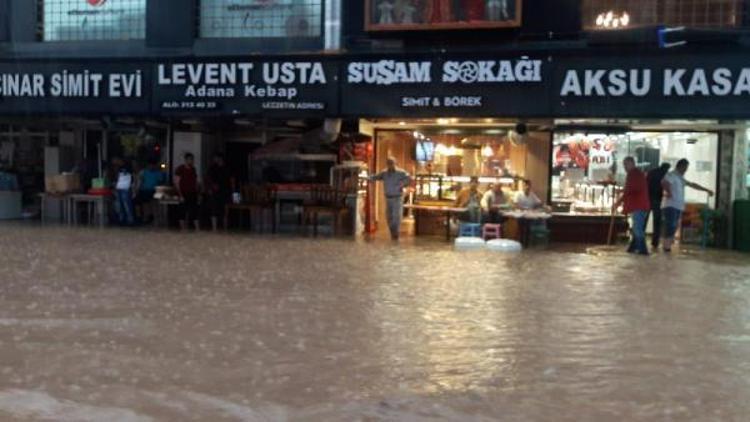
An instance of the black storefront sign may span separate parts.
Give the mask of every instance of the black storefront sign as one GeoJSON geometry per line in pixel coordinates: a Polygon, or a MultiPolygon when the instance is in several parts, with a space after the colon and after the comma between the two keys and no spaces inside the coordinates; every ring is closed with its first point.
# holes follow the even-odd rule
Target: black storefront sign
{"type": "Polygon", "coordinates": [[[549,114],[548,99],[551,64],[547,59],[528,57],[505,58],[489,57],[443,57],[438,59],[422,58],[371,58],[345,62],[342,66],[341,89],[342,115],[354,117],[426,117],[449,116],[453,117],[510,116],[545,116],[549,114]]]}
{"type": "Polygon", "coordinates": [[[92,114],[107,113],[148,114],[150,110],[151,78],[148,64],[74,61],[76,62],[49,62],[0,63],[0,114],[92,114]]]}
{"type": "Polygon", "coordinates": [[[338,67],[336,63],[328,61],[301,60],[251,61],[235,60],[231,61],[183,61],[156,63],[154,73],[154,112],[166,114],[181,114],[206,113],[230,115],[245,114],[255,115],[319,117],[336,115],[338,111],[338,67]]]}
{"type": "Polygon", "coordinates": [[[534,57],[442,56],[438,58],[421,56],[344,59],[303,57],[250,61],[241,59],[114,62],[73,60],[57,62],[36,61],[0,63],[0,114],[9,115],[103,115],[244,115],[287,118],[323,117],[378,118],[450,117],[474,117],[691,118],[746,119],[750,117],[750,58],[739,54],[710,55],[685,53],[666,56],[586,56],[534,57]]]}
{"type": "Polygon", "coordinates": [[[750,57],[737,55],[686,55],[611,57],[569,57],[556,60],[553,84],[556,90],[550,94],[554,105],[551,116],[560,117],[607,117],[620,118],[635,117],[658,118],[697,118],[742,119],[750,117],[750,57]]]}

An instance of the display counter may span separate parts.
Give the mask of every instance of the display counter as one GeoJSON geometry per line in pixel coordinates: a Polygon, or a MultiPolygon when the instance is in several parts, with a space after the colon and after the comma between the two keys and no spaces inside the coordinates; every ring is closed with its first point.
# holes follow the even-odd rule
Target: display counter
{"type": "MultiPolygon", "coordinates": [[[[583,213],[571,212],[569,213],[552,213],[552,217],[547,222],[550,233],[550,240],[554,242],[569,243],[607,244],[609,235],[609,229],[612,216],[607,214],[597,213],[583,213]]],[[[616,215],[615,220],[613,234],[613,239],[615,239],[621,234],[627,232],[628,228],[627,218],[623,215],[616,215]]]]}

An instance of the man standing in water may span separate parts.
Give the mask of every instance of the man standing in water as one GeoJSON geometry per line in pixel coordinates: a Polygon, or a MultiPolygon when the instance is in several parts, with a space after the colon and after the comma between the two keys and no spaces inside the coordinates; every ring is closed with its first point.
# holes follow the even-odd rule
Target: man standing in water
{"type": "Polygon", "coordinates": [[[180,221],[181,228],[183,231],[187,230],[189,222],[193,220],[196,230],[200,229],[199,220],[199,206],[198,199],[199,190],[197,174],[194,164],[194,156],[191,152],[184,155],[184,164],[179,166],[175,172],[174,183],[182,204],[183,217],[180,221]]]}
{"type": "Polygon", "coordinates": [[[674,171],[668,173],[662,182],[662,187],[664,190],[664,197],[662,205],[662,210],[665,227],[664,252],[670,252],[673,244],[675,235],[679,226],[681,215],[685,208],[685,201],[684,194],[686,186],[708,193],[712,197],[714,192],[702,186],[685,180],[684,176],[689,166],[689,161],[685,159],[681,159],[677,163],[674,171]]]}
{"type": "Polygon", "coordinates": [[[642,171],[638,169],[634,158],[629,156],[624,159],[623,165],[627,173],[626,181],[623,195],[615,202],[614,207],[624,204],[624,208],[623,213],[631,215],[632,224],[631,222],[632,239],[627,253],[637,253],[641,255],[648,255],[649,253],[646,244],[645,235],[646,221],[650,207],[648,193],[648,187],[646,178],[642,171]]]}
{"type": "Polygon", "coordinates": [[[653,217],[653,232],[651,244],[653,249],[657,249],[659,245],[662,232],[662,215],[661,208],[663,197],[662,181],[672,166],[668,163],[662,163],[660,167],[650,170],[647,175],[647,179],[649,191],[649,196],[651,208],[651,214],[653,217]]]}
{"type": "Polygon", "coordinates": [[[388,156],[387,163],[387,169],[377,174],[370,177],[370,180],[383,182],[386,199],[386,215],[391,236],[391,239],[395,241],[399,239],[399,234],[403,213],[403,189],[411,184],[411,177],[407,172],[401,169],[397,168],[395,158],[388,156]]]}

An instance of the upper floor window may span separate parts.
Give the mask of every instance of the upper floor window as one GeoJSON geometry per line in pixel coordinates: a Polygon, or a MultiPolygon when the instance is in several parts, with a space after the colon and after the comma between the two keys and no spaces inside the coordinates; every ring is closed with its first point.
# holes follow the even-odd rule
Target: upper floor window
{"type": "Polygon", "coordinates": [[[146,0],[38,0],[40,23],[40,38],[44,41],[120,40],[145,39],[146,5],[146,0]]]}
{"type": "Polygon", "coordinates": [[[742,22],[743,0],[583,0],[583,17],[584,27],[589,30],[600,29],[614,29],[626,27],[658,25],[716,28],[739,26],[742,22]]]}
{"type": "Polygon", "coordinates": [[[366,20],[366,26],[368,30],[394,30],[398,31],[409,30],[465,29],[513,27],[521,26],[521,18],[522,0],[365,0],[366,20]]]}
{"type": "Polygon", "coordinates": [[[271,38],[294,37],[320,37],[322,33],[322,27],[324,4],[324,0],[199,0],[199,33],[201,38],[271,38]]]}

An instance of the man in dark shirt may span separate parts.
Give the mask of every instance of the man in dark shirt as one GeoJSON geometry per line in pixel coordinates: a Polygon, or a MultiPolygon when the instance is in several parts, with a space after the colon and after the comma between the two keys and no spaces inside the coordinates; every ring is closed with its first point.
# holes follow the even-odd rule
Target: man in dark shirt
{"type": "Polygon", "coordinates": [[[193,221],[196,229],[199,230],[198,201],[198,195],[199,191],[198,184],[197,172],[194,166],[194,156],[190,153],[186,153],[184,157],[185,163],[177,168],[175,172],[175,186],[181,199],[184,215],[180,222],[181,228],[187,231],[188,222],[193,221]]]}
{"type": "Polygon", "coordinates": [[[647,177],[651,210],[651,214],[653,214],[653,227],[652,244],[653,248],[658,248],[660,240],[662,228],[662,214],[661,210],[663,194],[662,181],[671,167],[669,163],[662,163],[660,167],[653,169],[649,171],[647,177]]]}
{"type": "MultiPolygon", "coordinates": [[[[218,222],[219,218],[224,219],[226,205],[230,202],[231,196],[231,177],[222,155],[216,154],[213,159],[213,162],[208,171],[206,183],[206,191],[210,206],[212,225],[214,231],[218,230],[218,222]]],[[[226,225],[226,220],[223,224],[226,225]]]]}

